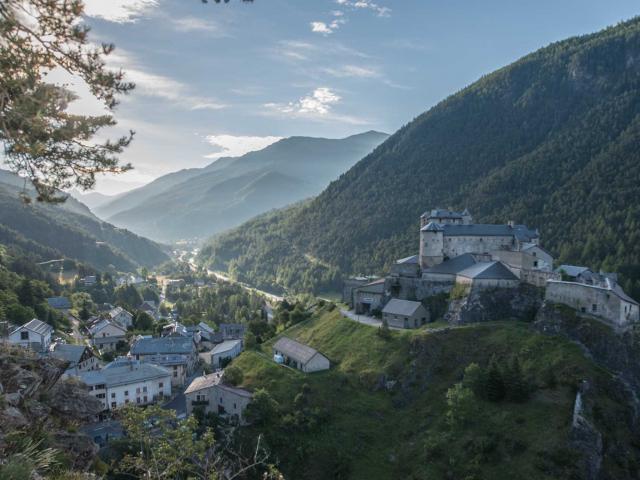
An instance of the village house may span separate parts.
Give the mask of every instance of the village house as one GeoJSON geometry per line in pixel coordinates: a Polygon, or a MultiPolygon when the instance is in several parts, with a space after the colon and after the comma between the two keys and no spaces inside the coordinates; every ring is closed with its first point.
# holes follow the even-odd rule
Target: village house
{"type": "Polygon", "coordinates": [[[383,318],[390,327],[409,329],[413,328],[417,328],[427,323],[430,318],[429,313],[421,302],[391,298],[382,311],[383,318]]]}
{"type": "Polygon", "coordinates": [[[57,296],[59,297],[51,297],[46,299],[49,306],[57,310],[65,311],[71,309],[72,305],[70,301],[67,297],[57,296]]]}
{"type": "Polygon", "coordinates": [[[106,365],[103,369],[96,371],[83,372],[78,376],[82,382],[86,384],[90,394],[102,401],[105,410],[114,410],[128,404],[147,405],[171,396],[171,373],[164,368],[157,365],[130,360],[119,360],[106,365]]]}
{"type": "Polygon", "coordinates": [[[201,322],[196,325],[192,325],[186,326],[186,329],[189,334],[195,337],[195,336],[199,335],[201,342],[216,343],[221,343],[223,340],[223,336],[222,332],[215,332],[214,329],[204,322],[201,322]]]}
{"type": "Polygon", "coordinates": [[[588,275],[583,275],[587,272],[583,271],[574,276],[577,281],[548,280],[544,300],[550,303],[564,304],[583,314],[589,315],[601,320],[617,329],[625,329],[640,320],[640,306],[638,302],[627,295],[614,279],[604,274],[593,274],[590,270],[588,275]]]}
{"type": "Polygon", "coordinates": [[[208,375],[196,377],[185,391],[187,414],[191,415],[196,408],[202,408],[205,413],[214,413],[234,423],[246,424],[245,411],[252,399],[252,395],[249,391],[222,383],[221,373],[213,373],[208,375]]]}
{"type": "Polygon", "coordinates": [[[223,368],[226,363],[240,355],[243,350],[243,344],[242,340],[227,340],[215,346],[210,352],[199,354],[204,361],[215,368],[223,368]]]}
{"type": "Polygon", "coordinates": [[[106,317],[109,320],[118,324],[125,329],[131,328],[133,324],[133,315],[129,312],[121,307],[115,307],[107,312],[106,317]]]}
{"type": "Polygon", "coordinates": [[[309,346],[298,342],[287,337],[282,337],[273,345],[274,360],[278,363],[283,364],[302,371],[306,373],[310,373],[323,370],[328,370],[330,367],[330,362],[328,358],[316,350],[309,346]]]}
{"type": "Polygon", "coordinates": [[[88,331],[91,338],[91,344],[103,352],[116,350],[118,342],[126,342],[126,330],[118,324],[105,319],[98,319],[97,321],[89,326],[88,331]]]}
{"type": "Polygon", "coordinates": [[[68,362],[69,364],[65,373],[67,375],[72,375],[76,376],[83,372],[101,369],[101,365],[100,360],[96,357],[91,349],[85,345],[78,345],[55,343],[51,348],[50,355],[55,358],[68,362]]]}
{"type": "Polygon", "coordinates": [[[171,372],[171,381],[174,386],[183,385],[187,377],[192,373],[197,361],[197,355],[195,345],[192,339],[188,337],[176,336],[168,336],[170,337],[152,338],[142,338],[136,341],[132,346],[130,350],[130,355],[137,360],[161,365],[168,368],[171,372]]]}
{"type": "Polygon", "coordinates": [[[86,287],[91,287],[96,285],[97,281],[97,277],[94,275],[90,275],[84,277],[80,279],[80,282],[86,287]]]}
{"type": "Polygon", "coordinates": [[[52,326],[37,319],[33,319],[23,325],[16,328],[9,333],[9,342],[22,347],[31,349],[37,352],[47,352],[51,344],[52,335],[54,330],[52,326]]]}

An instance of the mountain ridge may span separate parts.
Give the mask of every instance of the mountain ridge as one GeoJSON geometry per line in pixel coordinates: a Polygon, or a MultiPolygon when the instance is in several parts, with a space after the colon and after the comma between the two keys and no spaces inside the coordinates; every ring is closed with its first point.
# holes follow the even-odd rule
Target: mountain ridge
{"type": "Polygon", "coordinates": [[[504,223],[511,219],[542,229],[542,241],[563,263],[582,263],[622,274],[625,290],[640,294],[640,248],[636,241],[640,209],[634,201],[640,178],[637,143],[640,138],[640,60],[640,22],[637,18],[599,32],[556,42],[490,74],[446,99],[408,123],[311,201],[267,218],[256,218],[234,231],[218,236],[203,251],[200,259],[216,268],[236,271],[242,280],[275,290],[337,290],[344,274],[382,273],[394,259],[417,253],[418,218],[424,210],[441,206],[469,208],[477,221],[504,223]],[[304,260],[309,255],[330,267],[322,269],[304,260]]]}
{"type": "Polygon", "coordinates": [[[201,169],[182,170],[160,178],[150,184],[97,209],[96,213],[114,224],[122,226],[148,237],[168,241],[189,237],[204,237],[238,225],[243,221],[271,209],[281,207],[318,193],[329,183],[388,136],[379,132],[369,131],[340,139],[331,139],[299,136],[286,138],[272,144],[261,150],[248,153],[240,157],[224,157],[201,169]],[[272,185],[263,178],[262,184],[253,180],[268,171],[280,174],[278,183],[272,185]],[[252,188],[252,202],[245,201],[240,193],[252,188]],[[215,189],[226,192],[225,199],[216,193],[215,189]],[[284,177],[289,177],[290,181],[283,183],[284,177]]]}

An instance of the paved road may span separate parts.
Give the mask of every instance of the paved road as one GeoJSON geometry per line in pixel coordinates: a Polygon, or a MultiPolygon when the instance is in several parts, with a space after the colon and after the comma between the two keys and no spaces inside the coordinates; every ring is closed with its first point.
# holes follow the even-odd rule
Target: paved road
{"type": "Polygon", "coordinates": [[[186,408],[186,398],[184,392],[195,378],[204,374],[201,368],[197,368],[191,376],[186,379],[184,386],[174,388],[180,392],[176,395],[169,401],[162,406],[162,408],[167,409],[173,409],[179,417],[182,415],[186,416],[187,411],[186,408]]]}

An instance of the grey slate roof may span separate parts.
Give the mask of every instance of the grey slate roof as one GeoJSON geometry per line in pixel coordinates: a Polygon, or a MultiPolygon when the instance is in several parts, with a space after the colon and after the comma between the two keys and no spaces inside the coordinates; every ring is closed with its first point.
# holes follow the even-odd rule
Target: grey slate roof
{"type": "Polygon", "coordinates": [[[466,209],[463,213],[453,211],[446,209],[433,209],[430,211],[428,211],[423,214],[422,217],[446,218],[452,218],[461,219],[464,213],[468,213],[466,209]]]}
{"type": "Polygon", "coordinates": [[[14,329],[12,333],[23,328],[34,332],[38,334],[43,335],[53,333],[54,330],[52,326],[34,318],[28,322],[21,326],[14,329]]]}
{"type": "Polygon", "coordinates": [[[123,332],[123,335],[126,335],[126,330],[116,322],[112,322],[106,319],[102,319],[92,325],[89,329],[89,333],[94,337],[101,331],[105,328],[109,326],[113,326],[123,332]]]}
{"type": "Polygon", "coordinates": [[[400,259],[396,261],[396,264],[419,264],[418,255],[414,255],[404,258],[400,259]]]}
{"type": "Polygon", "coordinates": [[[429,222],[428,224],[423,227],[422,227],[421,231],[435,231],[435,232],[444,230],[444,226],[434,222],[429,222]]]}
{"type": "Polygon", "coordinates": [[[230,392],[242,397],[248,398],[252,398],[252,394],[251,392],[241,388],[235,387],[221,383],[216,386],[216,388],[224,390],[228,392],[230,392]]]}
{"type": "Polygon", "coordinates": [[[295,360],[304,364],[311,360],[315,355],[319,353],[318,351],[309,346],[296,341],[287,337],[281,337],[273,346],[274,349],[295,360]]]}
{"type": "Polygon", "coordinates": [[[445,261],[440,264],[436,265],[425,270],[424,273],[447,274],[456,274],[467,268],[468,268],[477,263],[473,255],[469,253],[466,253],[445,261]]]}
{"type": "Polygon", "coordinates": [[[51,355],[56,358],[70,362],[73,366],[79,363],[87,347],[83,345],[79,345],[61,344],[57,343],[51,353],[51,355]]]}
{"type": "Polygon", "coordinates": [[[221,381],[221,375],[218,373],[210,373],[212,374],[197,377],[191,382],[187,388],[184,393],[187,394],[198,391],[215,386],[221,381]]]}
{"type": "Polygon", "coordinates": [[[625,301],[636,305],[640,305],[640,303],[629,296],[628,296],[618,284],[615,284],[615,285],[612,289],[615,294],[620,298],[625,301]]]}
{"type": "Polygon", "coordinates": [[[132,346],[131,351],[132,356],[133,355],[175,354],[191,354],[195,352],[195,347],[192,338],[188,337],[176,336],[170,337],[152,338],[143,338],[139,340],[132,346]]]}
{"type": "Polygon", "coordinates": [[[231,350],[241,343],[241,340],[227,340],[217,345],[212,349],[210,353],[213,354],[218,354],[230,351],[231,350]]]}
{"type": "Polygon", "coordinates": [[[395,315],[408,316],[412,316],[418,309],[422,304],[419,302],[392,298],[385,306],[382,311],[383,313],[395,315]]]}
{"type": "Polygon", "coordinates": [[[356,288],[357,291],[362,292],[375,293],[380,294],[384,293],[384,289],[385,279],[383,278],[356,288]]]}
{"type": "MultiPolygon", "coordinates": [[[[443,230],[445,236],[512,236],[521,241],[530,241],[538,237],[538,233],[524,225],[514,225],[512,228],[510,225],[490,224],[472,224],[468,225],[452,224],[439,225],[443,230]]],[[[430,224],[428,224],[421,230],[426,230],[430,224]]]]}
{"type": "Polygon", "coordinates": [[[479,262],[472,266],[458,273],[458,275],[475,280],[478,279],[487,279],[510,280],[519,280],[517,276],[507,267],[501,262],[497,261],[493,261],[489,262],[479,262]]]}
{"type": "Polygon", "coordinates": [[[137,383],[143,381],[170,377],[171,373],[167,369],[153,364],[134,361],[128,362],[112,362],[99,371],[93,371],[81,373],[79,377],[82,381],[88,385],[104,384],[108,387],[137,383]]]}

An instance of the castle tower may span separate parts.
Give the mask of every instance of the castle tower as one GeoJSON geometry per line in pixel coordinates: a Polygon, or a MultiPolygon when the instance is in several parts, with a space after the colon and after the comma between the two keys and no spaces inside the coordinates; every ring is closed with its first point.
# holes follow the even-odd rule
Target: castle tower
{"type": "Polygon", "coordinates": [[[443,252],[444,248],[444,234],[442,226],[434,222],[431,222],[420,229],[420,265],[423,269],[428,268],[443,262],[444,258],[443,252]]]}

